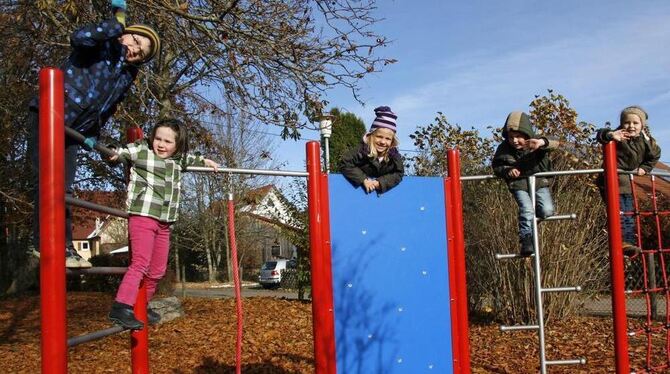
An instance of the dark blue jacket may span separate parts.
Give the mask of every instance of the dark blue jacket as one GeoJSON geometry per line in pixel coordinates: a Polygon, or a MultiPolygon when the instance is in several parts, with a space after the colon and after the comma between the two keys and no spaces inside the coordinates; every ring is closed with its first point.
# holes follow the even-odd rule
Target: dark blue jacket
{"type": "MultiPolygon", "coordinates": [[[[88,136],[97,136],[101,128],[114,113],[118,105],[124,98],[138,73],[138,67],[125,62],[125,54],[126,48],[117,40],[123,33],[124,27],[115,19],[109,19],[97,24],[87,25],[77,30],[71,35],[70,40],[73,50],[62,69],[64,73],[65,103],[65,125],[83,133],[88,136]]],[[[31,107],[36,108],[39,102],[35,99],[31,103],[31,107]]]]}

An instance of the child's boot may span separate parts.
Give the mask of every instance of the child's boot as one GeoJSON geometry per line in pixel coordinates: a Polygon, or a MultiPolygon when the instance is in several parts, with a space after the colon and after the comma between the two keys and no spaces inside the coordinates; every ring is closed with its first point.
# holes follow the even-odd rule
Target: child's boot
{"type": "Polygon", "coordinates": [[[628,242],[623,242],[622,247],[624,256],[628,257],[632,257],[642,252],[641,248],[628,242]]]}
{"type": "Polygon", "coordinates": [[[533,243],[533,239],[532,235],[526,235],[522,237],[521,236],[520,243],[521,247],[520,252],[520,256],[524,257],[528,257],[533,255],[534,253],[533,243]]]}
{"type": "Polygon", "coordinates": [[[137,330],[142,330],[144,326],[142,322],[136,319],[134,314],[133,307],[129,305],[121,303],[115,301],[112,306],[112,307],[108,316],[109,320],[116,324],[128,329],[137,330]]]}

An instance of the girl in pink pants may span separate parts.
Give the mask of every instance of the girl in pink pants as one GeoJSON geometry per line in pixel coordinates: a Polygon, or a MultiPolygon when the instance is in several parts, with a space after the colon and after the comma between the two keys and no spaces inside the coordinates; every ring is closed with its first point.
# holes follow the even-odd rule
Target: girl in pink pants
{"type": "MultiPolygon", "coordinates": [[[[187,134],[185,126],[181,121],[175,119],[161,120],[153,129],[148,142],[142,141],[127,145],[119,150],[117,156],[111,157],[112,162],[124,158],[132,164],[127,192],[127,211],[129,215],[128,226],[132,253],[130,265],[120,285],[109,315],[111,321],[126,328],[140,330],[145,325],[135,317],[133,309],[142,279],[145,280],[148,301],[154,295],[158,282],[164,275],[167,267],[171,225],[177,220],[182,172],[188,166],[208,166],[217,171],[219,164],[199,156],[189,155],[187,134]]],[[[151,324],[157,322],[160,316],[148,308],[148,319],[151,324]]]]}

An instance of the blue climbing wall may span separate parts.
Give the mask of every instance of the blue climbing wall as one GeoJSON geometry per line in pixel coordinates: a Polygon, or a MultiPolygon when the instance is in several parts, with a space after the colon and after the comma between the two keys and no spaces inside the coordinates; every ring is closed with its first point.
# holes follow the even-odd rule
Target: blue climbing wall
{"type": "Polygon", "coordinates": [[[405,177],[400,185],[380,197],[375,194],[366,195],[361,188],[355,189],[341,175],[331,174],[329,180],[335,330],[338,373],[453,373],[452,358],[445,209],[443,179],[438,177],[405,177]]]}

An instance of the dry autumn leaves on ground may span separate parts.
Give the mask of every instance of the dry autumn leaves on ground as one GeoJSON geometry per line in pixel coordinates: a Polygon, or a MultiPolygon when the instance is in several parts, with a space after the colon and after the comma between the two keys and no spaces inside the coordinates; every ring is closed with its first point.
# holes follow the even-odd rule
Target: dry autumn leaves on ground
{"type": "MultiPolygon", "coordinates": [[[[150,365],[152,373],[235,373],[235,344],[236,324],[234,299],[186,298],[182,300],[186,316],[151,328],[150,333],[150,365]]],[[[312,373],[314,369],[312,346],[312,319],[310,302],[257,297],[244,299],[243,373],[312,373]]],[[[613,345],[611,318],[578,317],[552,324],[547,331],[547,354],[549,359],[586,357],[588,362],[585,366],[552,367],[551,373],[602,373],[614,371],[613,345]]],[[[0,366],[5,373],[34,373],[40,371],[40,349],[39,298],[34,296],[0,300],[0,366]]],[[[536,373],[538,367],[537,337],[532,333],[500,333],[496,324],[471,321],[470,336],[473,373],[536,373]]],[[[130,373],[129,339],[126,333],[79,346],[69,350],[69,373],[130,373]]],[[[69,293],[68,298],[68,332],[70,336],[110,327],[105,318],[112,296],[96,293],[69,293]]],[[[632,339],[631,366],[643,364],[645,348],[632,339]]]]}

